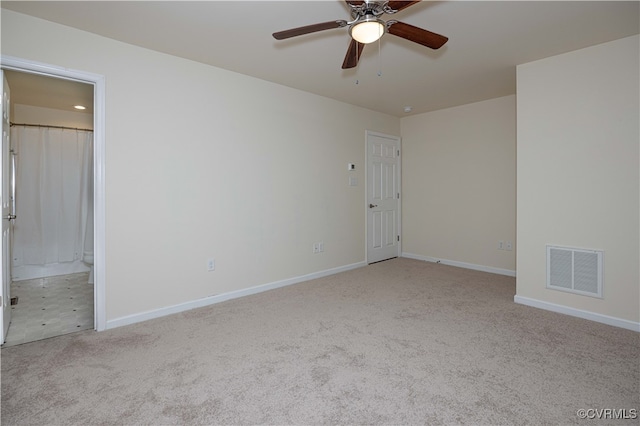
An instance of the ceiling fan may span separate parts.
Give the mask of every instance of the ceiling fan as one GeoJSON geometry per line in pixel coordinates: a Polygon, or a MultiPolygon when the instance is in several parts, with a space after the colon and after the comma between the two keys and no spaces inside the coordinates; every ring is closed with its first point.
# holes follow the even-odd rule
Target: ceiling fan
{"type": "Polygon", "coordinates": [[[356,67],[363,50],[364,45],[379,40],[386,32],[433,49],[439,49],[448,41],[447,37],[395,20],[384,21],[379,17],[384,14],[394,14],[420,1],[381,1],[359,0],[344,0],[351,9],[352,21],[338,20],[309,25],[273,33],[275,39],[280,40],[330,29],[345,27],[349,27],[349,33],[352,38],[341,69],[347,69],[356,67]]]}

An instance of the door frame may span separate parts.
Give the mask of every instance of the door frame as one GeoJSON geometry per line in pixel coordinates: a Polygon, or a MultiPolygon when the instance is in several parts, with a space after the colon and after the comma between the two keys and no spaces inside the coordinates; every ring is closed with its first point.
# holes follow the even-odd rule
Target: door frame
{"type": "Polygon", "coordinates": [[[1,240],[2,252],[0,258],[2,265],[0,276],[1,281],[0,314],[0,345],[5,343],[11,319],[11,254],[13,227],[13,221],[12,216],[15,212],[14,206],[15,199],[14,194],[14,154],[11,146],[10,129],[10,114],[11,96],[7,78],[3,70],[0,70],[0,76],[2,76],[2,134],[0,162],[1,174],[0,190],[1,196],[1,201],[0,205],[2,226],[1,240]]]}
{"type": "Polygon", "coordinates": [[[76,81],[93,85],[94,89],[93,129],[94,145],[93,159],[94,171],[93,181],[94,189],[94,330],[99,331],[106,330],[106,269],[105,242],[106,238],[105,225],[106,214],[105,193],[105,97],[105,77],[97,74],[65,68],[38,62],[4,55],[0,55],[0,67],[4,69],[47,76],[62,79],[76,81]]]}
{"type": "MultiPolygon", "coordinates": [[[[402,149],[401,144],[402,140],[400,136],[391,135],[369,130],[365,130],[365,157],[364,161],[365,167],[365,180],[364,208],[365,220],[365,261],[368,265],[370,262],[368,239],[370,222],[369,217],[368,197],[369,183],[369,166],[368,162],[369,154],[369,136],[375,136],[385,138],[394,139],[398,141],[398,148],[400,152],[398,155],[397,179],[398,185],[397,189],[400,196],[398,200],[398,208],[397,223],[398,235],[402,236],[402,180],[401,182],[402,149]]],[[[397,256],[400,257],[402,252],[401,246],[402,244],[402,239],[400,236],[397,246],[397,256]]]]}

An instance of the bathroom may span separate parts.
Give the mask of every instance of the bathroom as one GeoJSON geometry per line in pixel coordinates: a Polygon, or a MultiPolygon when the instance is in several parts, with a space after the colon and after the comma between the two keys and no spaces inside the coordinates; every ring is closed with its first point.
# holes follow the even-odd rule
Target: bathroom
{"type": "Polygon", "coordinates": [[[11,320],[4,347],[94,328],[93,241],[93,86],[75,81],[9,70],[3,70],[10,88],[12,183],[14,189],[11,252],[11,320]]]}

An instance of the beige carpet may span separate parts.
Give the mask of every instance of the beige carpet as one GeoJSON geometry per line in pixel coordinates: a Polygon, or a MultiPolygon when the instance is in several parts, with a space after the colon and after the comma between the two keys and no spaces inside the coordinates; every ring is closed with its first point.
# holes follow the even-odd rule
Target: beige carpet
{"type": "Polygon", "coordinates": [[[2,349],[2,425],[189,424],[393,424],[397,425],[478,424],[638,424],[638,420],[580,420],[576,414],[579,409],[624,409],[627,416],[640,408],[639,335],[634,332],[514,304],[515,279],[507,277],[407,259],[395,259],[348,272],[106,332],[88,331],[2,349]]]}

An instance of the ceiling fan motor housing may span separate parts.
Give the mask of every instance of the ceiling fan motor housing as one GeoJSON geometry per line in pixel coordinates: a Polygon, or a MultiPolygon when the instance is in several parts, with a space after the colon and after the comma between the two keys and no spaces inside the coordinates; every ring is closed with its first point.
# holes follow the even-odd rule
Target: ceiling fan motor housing
{"type": "Polygon", "coordinates": [[[365,1],[360,4],[354,4],[347,2],[352,9],[351,13],[352,13],[353,18],[357,20],[358,18],[363,17],[368,14],[379,16],[387,12],[388,7],[387,5],[388,1],[365,1]]]}

